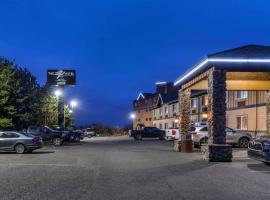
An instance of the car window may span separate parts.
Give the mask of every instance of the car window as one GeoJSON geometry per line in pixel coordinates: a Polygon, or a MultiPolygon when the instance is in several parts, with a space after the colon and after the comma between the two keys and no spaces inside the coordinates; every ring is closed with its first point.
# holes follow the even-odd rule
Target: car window
{"type": "Polygon", "coordinates": [[[233,129],[226,127],[225,131],[228,132],[233,132],[233,129]]]}
{"type": "Polygon", "coordinates": [[[206,127],[204,127],[199,130],[201,131],[208,131],[208,128],[206,127]]]}
{"type": "Polygon", "coordinates": [[[10,132],[11,133],[4,133],[2,134],[2,138],[19,138],[20,136],[18,134],[10,132]]]}

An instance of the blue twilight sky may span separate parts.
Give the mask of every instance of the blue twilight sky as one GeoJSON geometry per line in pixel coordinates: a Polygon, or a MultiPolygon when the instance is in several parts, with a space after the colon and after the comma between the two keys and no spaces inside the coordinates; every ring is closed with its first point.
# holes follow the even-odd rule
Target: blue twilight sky
{"type": "Polygon", "coordinates": [[[247,44],[259,44],[270,45],[270,0],[143,0],[33,0],[0,0],[0,17],[1,21],[0,30],[0,55],[10,59],[16,59],[17,64],[26,67],[36,76],[41,84],[45,83],[47,68],[76,68],[78,75],[78,85],[68,90],[66,94],[66,101],[72,97],[79,99],[80,105],[75,114],[77,124],[88,124],[94,122],[101,122],[113,125],[123,125],[129,122],[128,115],[131,109],[131,100],[137,97],[139,92],[153,92],[155,81],[167,81],[174,80],[182,73],[199,60],[206,54],[247,44]]]}

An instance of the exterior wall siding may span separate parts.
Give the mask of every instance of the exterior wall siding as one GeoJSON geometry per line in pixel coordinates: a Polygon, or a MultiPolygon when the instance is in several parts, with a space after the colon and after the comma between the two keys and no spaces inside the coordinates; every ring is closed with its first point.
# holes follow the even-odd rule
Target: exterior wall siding
{"type": "Polygon", "coordinates": [[[227,110],[226,115],[227,122],[226,125],[234,129],[237,129],[237,116],[243,116],[243,115],[247,116],[248,124],[247,130],[253,132],[257,131],[258,132],[266,132],[266,106],[259,106],[261,107],[257,107],[257,110],[255,107],[249,108],[238,109],[232,110],[227,110]]]}

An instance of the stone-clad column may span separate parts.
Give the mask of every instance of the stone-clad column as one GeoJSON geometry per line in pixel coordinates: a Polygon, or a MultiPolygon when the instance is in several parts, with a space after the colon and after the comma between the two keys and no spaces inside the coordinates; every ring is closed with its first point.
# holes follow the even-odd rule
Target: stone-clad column
{"type": "Polygon", "coordinates": [[[191,136],[189,133],[190,127],[190,114],[191,110],[190,106],[191,98],[191,91],[187,89],[185,90],[181,89],[179,94],[180,100],[179,98],[180,104],[180,124],[181,142],[181,151],[184,152],[192,152],[193,150],[193,144],[191,136]]]}
{"type": "Polygon", "coordinates": [[[179,94],[180,110],[180,127],[181,133],[186,134],[189,132],[190,126],[190,117],[191,107],[190,109],[191,94],[190,90],[180,90],[179,94]]]}
{"type": "Polygon", "coordinates": [[[266,122],[267,134],[270,135],[270,92],[269,90],[266,94],[266,122]]]}
{"type": "Polygon", "coordinates": [[[209,161],[232,161],[232,147],[226,144],[226,134],[225,130],[226,126],[226,71],[218,69],[212,68],[209,73],[208,81],[209,109],[209,161]]]}

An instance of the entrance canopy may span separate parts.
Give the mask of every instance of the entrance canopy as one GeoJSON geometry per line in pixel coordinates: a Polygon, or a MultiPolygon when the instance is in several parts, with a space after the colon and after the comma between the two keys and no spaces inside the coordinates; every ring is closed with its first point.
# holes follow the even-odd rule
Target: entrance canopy
{"type": "MultiPolygon", "coordinates": [[[[207,90],[208,95],[208,99],[209,149],[209,161],[231,161],[232,157],[232,151],[231,146],[226,144],[226,134],[225,130],[226,126],[226,90],[270,90],[270,47],[266,46],[249,45],[246,46],[209,55],[186,73],[175,81],[174,85],[180,86],[180,123],[182,133],[187,134],[190,129],[190,106],[191,90],[207,90]]],[[[270,134],[270,95],[268,92],[266,101],[267,101],[267,130],[270,134]]]]}
{"type": "MultiPolygon", "coordinates": [[[[195,76],[201,76],[201,80],[206,72],[213,67],[216,69],[224,70],[227,72],[241,72],[236,76],[231,73],[227,73],[227,80],[233,80],[227,83],[229,89],[237,89],[237,87],[233,87],[231,86],[240,84],[236,80],[248,80],[250,81],[245,82],[250,85],[250,89],[255,89],[259,85],[259,89],[267,89],[261,85],[270,84],[267,82],[258,82],[254,85],[251,85],[250,80],[258,80],[264,81],[269,80],[268,75],[270,71],[270,46],[248,45],[242,47],[221,52],[213,54],[207,56],[200,62],[188,71],[183,75],[178,78],[174,83],[174,85],[184,85],[190,81],[197,78],[195,76]],[[250,72],[266,72],[264,73],[260,73],[255,76],[250,72]],[[248,73],[242,73],[246,71],[248,73]],[[239,79],[239,75],[241,79],[239,79]]],[[[205,89],[203,88],[197,88],[200,89],[205,89]]],[[[238,89],[241,90],[241,87],[238,89]]],[[[266,88],[270,89],[269,87],[266,88]]]]}

